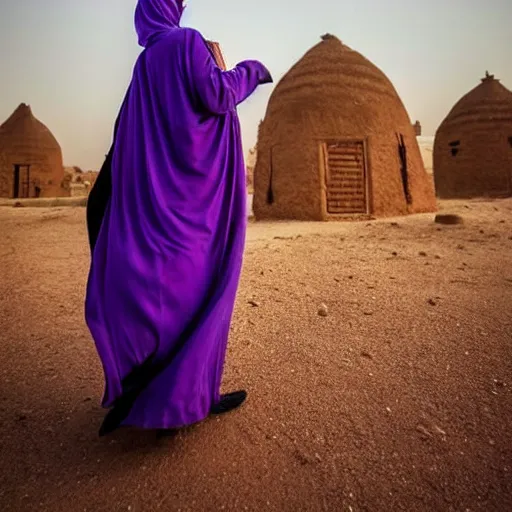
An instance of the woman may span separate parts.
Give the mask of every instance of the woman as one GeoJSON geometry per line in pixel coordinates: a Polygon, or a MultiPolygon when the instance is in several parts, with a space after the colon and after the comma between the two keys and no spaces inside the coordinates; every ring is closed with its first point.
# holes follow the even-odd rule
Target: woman
{"type": "Polygon", "coordinates": [[[140,45],[145,47],[135,66],[132,80],[116,123],[113,145],[90,197],[87,215],[92,254],[86,301],[86,319],[102,362],[106,381],[103,406],[111,408],[100,430],[102,436],[122,425],[156,429],[174,429],[201,421],[209,415],[230,411],[245,401],[245,390],[220,396],[220,387],[230,323],[241,269],[246,227],[245,173],[236,107],[260,85],[272,81],[269,71],[258,61],[244,61],[227,73],[217,66],[205,41],[197,31],[178,26],[184,8],[181,0],[139,0],[135,14],[135,25],[140,45]]]}

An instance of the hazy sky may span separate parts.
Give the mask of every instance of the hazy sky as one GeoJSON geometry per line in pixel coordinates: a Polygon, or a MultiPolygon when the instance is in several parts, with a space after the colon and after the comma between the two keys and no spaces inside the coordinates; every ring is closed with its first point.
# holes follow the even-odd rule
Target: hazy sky
{"type": "MultiPolygon", "coordinates": [[[[457,99],[477,84],[487,69],[512,89],[512,0],[313,0],[190,0],[183,24],[201,30],[206,37],[220,41],[229,66],[246,58],[259,58],[270,68],[276,81],[326,32],[334,33],[344,42],[367,57],[383,70],[393,82],[405,104],[412,120],[420,119],[426,135],[432,134],[457,99]]],[[[63,147],[65,165],[78,165],[86,169],[98,169],[110,144],[113,123],[130,77],[135,60],[140,51],[133,27],[133,12],[137,0],[0,0],[0,123],[22,102],[30,104],[35,115],[50,128],[63,147]]],[[[264,115],[271,87],[265,86],[239,108],[246,150],[255,143],[258,122],[264,115]]]]}

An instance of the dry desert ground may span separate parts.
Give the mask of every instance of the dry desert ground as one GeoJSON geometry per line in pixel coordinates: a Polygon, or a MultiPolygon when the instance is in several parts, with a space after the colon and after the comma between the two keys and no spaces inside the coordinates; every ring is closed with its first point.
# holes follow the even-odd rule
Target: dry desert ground
{"type": "Polygon", "coordinates": [[[250,223],[244,271],[233,324],[224,383],[225,389],[247,388],[250,398],[240,410],[184,430],[175,437],[158,439],[154,432],[123,430],[103,439],[96,435],[104,413],[99,405],[103,388],[102,370],[83,318],[83,303],[89,258],[83,208],[0,208],[0,511],[96,512],[215,511],[495,511],[512,511],[512,200],[442,202],[441,210],[463,215],[464,225],[439,226],[431,214],[366,222],[338,223],[250,223]]]}

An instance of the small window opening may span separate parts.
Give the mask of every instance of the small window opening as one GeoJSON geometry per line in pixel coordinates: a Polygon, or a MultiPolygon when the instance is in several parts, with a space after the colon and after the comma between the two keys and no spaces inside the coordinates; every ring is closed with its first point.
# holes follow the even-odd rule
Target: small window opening
{"type": "Polygon", "coordinates": [[[404,139],[402,134],[397,134],[398,142],[398,147],[400,162],[400,168],[405,199],[406,199],[407,204],[411,204],[412,200],[409,188],[408,176],[407,155],[407,150],[404,139]]]}
{"type": "Polygon", "coordinates": [[[451,149],[451,155],[455,157],[458,153],[459,152],[460,140],[456,140],[451,142],[450,141],[449,145],[451,149]]]}
{"type": "Polygon", "coordinates": [[[508,137],[508,142],[511,148],[512,148],[512,136],[508,137]]]}

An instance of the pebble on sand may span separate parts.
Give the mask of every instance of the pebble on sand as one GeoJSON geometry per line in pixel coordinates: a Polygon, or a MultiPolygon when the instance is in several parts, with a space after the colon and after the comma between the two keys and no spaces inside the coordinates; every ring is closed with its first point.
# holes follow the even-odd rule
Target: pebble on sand
{"type": "Polygon", "coordinates": [[[323,303],[319,306],[318,311],[318,315],[322,317],[327,317],[328,315],[328,308],[326,304],[323,303]]]}
{"type": "Polygon", "coordinates": [[[437,214],[435,217],[435,223],[446,225],[454,225],[461,224],[463,223],[463,219],[460,215],[450,214],[437,214]]]}

